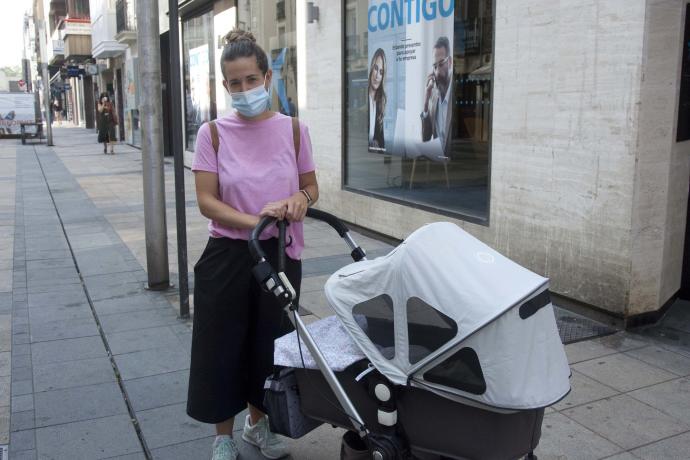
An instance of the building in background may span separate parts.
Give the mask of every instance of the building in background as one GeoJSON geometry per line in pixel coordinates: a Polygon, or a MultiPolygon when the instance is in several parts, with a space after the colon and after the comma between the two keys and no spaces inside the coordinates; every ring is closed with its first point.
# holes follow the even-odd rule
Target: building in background
{"type": "MultiPolygon", "coordinates": [[[[95,128],[95,105],[93,76],[95,71],[91,54],[91,25],[88,0],[33,0],[33,21],[42,20],[46,25],[46,49],[50,80],[51,98],[59,100],[67,120],[86,128],[95,128]]],[[[39,57],[38,41],[35,45],[35,55],[39,57]]],[[[34,25],[36,35],[39,29],[34,25]]]]}
{"type": "Polygon", "coordinates": [[[121,140],[131,145],[141,146],[141,133],[139,121],[138,94],[138,56],[136,26],[136,0],[91,0],[91,10],[93,34],[92,45],[92,53],[97,62],[99,94],[108,93],[115,104],[119,120],[118,135],[121,140]]]}
{"type": "MultiPolygon", "coordinates": [[[[688,2],[572,2],[463,0],[449,1],[344,0],[337,2],[215,0],[180,1],[183,94],[164,96],[183,100],[185,162],[190,163],[199,126],[231,109],[219,66],[223,35],[235,25],[252,31],[272,59],[272,69],[280,76],[273,86],[273,109],[292,112],[282,96],[290,97],[299,115],[310,127],[321,188],[320,206],[349,221],[386,235],[403,238],[425,223],[442,220],[454,222],[514,260],[551,279],[551,290],[565,298],[631,321],[654,317],[689,281],[682,268],[689,264],[686,238],[690,163],[690,24],[688,2]],[[381,74],[387,102],[381,105],[377,83],[372,83],[373,69],[381,74]],[[385,134],[385,148],[371,137],[377,129],[385,134]],[[380,48],[386,59],[375,57],[380,48]]],[[[162,44],[167,34],[167,1],[159,0],[162,44]]]]}

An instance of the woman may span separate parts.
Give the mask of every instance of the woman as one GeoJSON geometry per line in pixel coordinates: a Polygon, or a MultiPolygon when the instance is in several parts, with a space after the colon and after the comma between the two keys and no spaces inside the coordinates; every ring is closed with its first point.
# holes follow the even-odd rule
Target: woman
{"type": "Polygon", "coordinates": [[[107,155],[107,147],[109,143],[111,147],[110,154],[114,154],[114,147],[116,140],[115,126],[118,124],[117,118],[114,107],[110,101],[107,93],[102,93],[97,106],[98,114],[97,126],[98,132],[98,142],[103,144],[103,153],[107,155]]]}
{"type": "Polygon", "coordinates": [[[383,128],[383,119],[385,111],[386,101],[386,96],[384,88],[384,81],[386,73],[386,68],[385,53],[380,47],[375,52],[372,58],[370,67],[368,83],[369,109],[369,149],[375,151],[385,151],[385,146],[383,128]]]}
{"type": "Polygon", "coordinates": [[[58,120],[58,126],[61,126],[62,118],[62,108],[61,104],[60,99],[56,97],[56,98],[53,99],[53,104],[52,104],[54,115],[54,120],[58,120]]]}
{"type": "MultiPolygon", "coordinates": [[[[252,262],[246,240],[263,215],[289,220],[286,274],[298,293],[301,280],[301,252],[304,246],[303,221],[308,206],[318,199],[318,188],[307,126],[299,125],[299,152],[294,151],[292,118],[270,110],[270,89],[272,75],[265,52],[257,45],[252,33],[236,30],[228,33],[220,64],[224,78],[223,85],[230,95],[235,112],[202,126],[198,133],[193,164],[198,205],[202,214],[210,219],[208,244],[195,268],[193,334],[187,412],[194,419],[215,425],[217,435],[213,444],[213,460],[233,460],[237,458],[237,446],[232,437],[234,417],[247,406],[249,412],[244,422],[243,440],[258,446],[265,457],[280,458],[288,453],[282,441],[270,432],[263,406],[263,383],[273,369],[273,340],[292,329],[289,320],[271,294],[264,293],[251,275],[252,262]],[[217,133],[218,149],[214,148],[214,128],[217,133]]],[[[277,257],[277,229],[264,232],[263,246],[269,260],[275,265],[277,257]]]]}

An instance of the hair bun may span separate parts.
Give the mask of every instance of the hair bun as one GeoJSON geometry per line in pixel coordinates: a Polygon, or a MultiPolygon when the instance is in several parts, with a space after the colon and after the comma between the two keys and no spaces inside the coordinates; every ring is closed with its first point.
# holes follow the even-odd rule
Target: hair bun
{"type": "Polygon", "coordinates": [[[256,39],[252,33],[248,31],[238,29],[234,29],[225,35],[224,40],[224,44],[228,45],[242,41],[248,41],[256,43],[256,39]]]}

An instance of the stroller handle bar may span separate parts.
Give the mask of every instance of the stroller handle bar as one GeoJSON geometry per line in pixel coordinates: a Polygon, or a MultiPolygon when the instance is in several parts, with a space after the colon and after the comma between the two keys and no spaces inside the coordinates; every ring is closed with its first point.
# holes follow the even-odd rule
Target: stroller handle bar
{"type": "MultiPolygon", "coordinates": [[[[361,437],[368,437],[369,431],[364,424],[362,418],[333,372],[328,365],[326,360],[301,318],[296,312],[298,308],[296,292],[285,274],[285,241],[287,221],[283,220],[278,221],[272,217],[263,217],[253,230],[248,244],[251,255],[256,264],[252,270],[253,276],[264,291],[274,294],[281,308],[294,315],[289,316],[298,333],[298,337],[301,337],[352,424],[361,437]],[[262,232],[275,221],[279,229],[278,268],[277,272],[266,259],[266,255],[261,246],[259,238],[262,232]]],[[[349,234],[348,228],[336,217],[325,212],[309,208],[306,216],[326,222],[337,231],[340,236],[345,240],[352,250],[351,255],[355,261],[366,259],[365,253],[354,241],[349,234]]]]}
{"type": "MultiPolygon", "coordinates": [[[[340,219],[333,215],[318,209],[308,208],[306,216],[329,224],[346,242],[352,252],[350,254],[354,261],[366,260],[366,253],[354,240],[351,236],[348,228],[340,219]]],[[[249,242],[249,247],[250,253],[255,262],[258,263],[267,257],[261,247],[259,238],[263,231],[278,219],[266,216],[262,218],[257,226],[252,230],[249,242]]],[[[284,240],[280,241],[279,254],[281,258],[284,253],[284,240]]],[[[277,268],[282,272],[284,265],[277,268]]],[[[279,231],[281,225],[279,220],[279,231]]]]}

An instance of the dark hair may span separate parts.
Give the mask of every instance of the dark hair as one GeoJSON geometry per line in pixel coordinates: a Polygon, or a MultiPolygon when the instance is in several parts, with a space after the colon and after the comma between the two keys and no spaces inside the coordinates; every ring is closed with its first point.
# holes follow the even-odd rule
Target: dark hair
{"type": "Polygon", "coordinates": [[[221,71],[224,78],[226,78],[224,66],[224,62],[232,61],[238,58],[255,56],[259,68],[264,75],[268,72],[268,61],[267,56],[263,49],[256,43],[256,39],[251,32],[238,29],[234,29],[224,36],[224,47],[220,61],[221,71]]]}
{"type": "Polygon", "coordinates": [[[376,123],[383,123],[383,120],[387,99],[384,88],[384,83],[387,69],[386,58],[383,49],[379,48],[374,53],[372,57],[369,72],[368,85],[371,85],[371,82],[374,64],[377,58],[381,59],[383,63],[382,81],[379,87],[376,91],[374,97],[376,109],[376,123]]]}
{"type": "Polygon", "coordinates": [[[434,46],[434,48],[445,48],[446,52],[446,56],[450,56],[450,49],[449,40],[446,36],[442,36],[437,39],[437,40],[434,46]]]}

